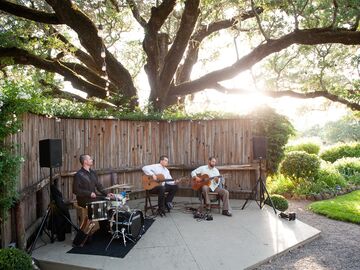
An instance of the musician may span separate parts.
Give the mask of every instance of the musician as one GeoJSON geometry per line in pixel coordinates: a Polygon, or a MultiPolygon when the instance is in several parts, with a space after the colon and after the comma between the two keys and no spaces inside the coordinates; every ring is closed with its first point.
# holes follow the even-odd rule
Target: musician
{"type": "Polygon", "coordinates": [[[96,189],[103,196],[107,196],[111,198],[115,198],[113,194],[107,192],[99,181],[97,175],[95,171],[90,168],[93,166],[93,160],[90,155],[82,154],[79,159],[82,166],[80,170],[75,174],[73,185],[73,192],[76,196],[77,201],[78,205],[82,207],[86,207],[86,204],[97,199],[98,195],[96,193],[96,189]]]}
{"type": "MultiPolygon", "coordinates": [[[[97,190],[101,195],[99,196],[107,196],[114,199],[114,194],[107,192],[99,181],[97,175],[95,171],[91,169],[93,165],[94,160],[88,155],[82,154],[79,159],[82,166],[80,170],[75,174],[73,185],[73,193],[76,195],[77,203],[79,206],[78,211],[79,223],[83,225],[84,219],[88,216],[88,212],[86,208],[86,204],[93,201],[102,200],[96,193],[97,190]]],[[[103,231],[107,231],[107,221],[96,221],[92,233],[100,229],[103,231]]]]}
{"type": "MultiPolygon", "coordinates": [[[[211,178],[216,176],[220,176],[219,170],[215,167],[216,163],[216,158],[214,157],[209,157],[207,165],[201,166],[191,172],[191,174],[192,178],[196,180],[194,181],[200,182],[202,179],[197,175],[202,175],[206,174],[207,175],[211,178]]],[[[230,217],[232,214],[230,211],[229,196],[229,192],[223,188],[223,185],[219,178],[219,184],[214,191],[218,193],[223,202],[223,207],[222,214],[230,217]]],[[[202,186],[202,191],[201,189],[202,194],[205,199],[205,205],[207,210],[210,210],[210,204],[209,191],[211,190],[209,186],[205,184],[205,185],[202,186]]]]}
{"type": "MultiPolygon", "coordinates": [[[[178,188],[177,181],[173,180],[175,181],[170,181],[159,183],[159,185],[150,190],[150,193],[158,194],[158,213],[161,217],[165,215],[165,206],[169,212],[173,207],[172,201],[178,188]],[[165,200],[165,192],[169,192],[168,193],[165,200]]],[[[159,163],[144,166],[142,169],[145,174],[149,176],[152,176],[153,180],[157,181],[157,175],[160,174],[164,175],[165,179],[172,179],[169,171],[167,168],[169,160],[166,155],[161,155],[159,163]]]]}

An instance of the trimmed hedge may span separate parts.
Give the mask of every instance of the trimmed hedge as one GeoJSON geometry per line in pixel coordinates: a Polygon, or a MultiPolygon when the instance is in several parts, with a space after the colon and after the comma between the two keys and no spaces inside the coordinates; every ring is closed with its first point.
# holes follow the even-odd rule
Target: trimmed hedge
{"type": "MultiPolygon", "coordinates": [[[[270,197],[273,203],[275,208],[282,212],[287,210],[289,205],[288,204],[288,200],[287,202],[286,198],[281,195],[275,194],[271,194],[270,197]]],[[[271,204],[269,198],[267,198],[265,202],[266,204],[271,206],[271,204]]]]}
{"type": "Polygon", "coordinates": [[[300,179],[310,180],[314,180],[318,173],[320,166],[320,161],[317,156],[313,154],[309,154],[303,151],[294,151],[286,154],[285,158],[281,165],[280,172],[284,175],[296,181],[300,179]]]}
{"type": "Polygon", "coordinates": [[[320,156],[323,160],[328,161],[334,163],[336,160],[347,157],[355,157],[360,158],[360,143],[356,142],[352,142],[354,143],[342,144],[338,144],[328,148],[321,153],[320,156]]]}

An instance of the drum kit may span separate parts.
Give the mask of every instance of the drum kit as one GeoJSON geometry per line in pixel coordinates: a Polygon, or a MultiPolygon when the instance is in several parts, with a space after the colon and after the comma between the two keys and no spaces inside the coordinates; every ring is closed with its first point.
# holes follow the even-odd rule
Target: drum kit
{"type": "Polygon", "coordinates": [[[141,237],[144,230],[144,217],[142,211],[135,209],[131,210],[129,206],[125,203],[129,200],[129,193],[132,186],[125,184],[115,185],[105,189],[108,190],[114,190],[114,200],[108,200],[95,201],[88,203],[86,207],[87,209],[89,219],[93,221],[101,221],[105,220],[109,221],[109,232],[113,235],[106,248],[106,251],[114,239],[123,239],[124,246],[126,246],[126,239],[134,243],[141,237]]]}

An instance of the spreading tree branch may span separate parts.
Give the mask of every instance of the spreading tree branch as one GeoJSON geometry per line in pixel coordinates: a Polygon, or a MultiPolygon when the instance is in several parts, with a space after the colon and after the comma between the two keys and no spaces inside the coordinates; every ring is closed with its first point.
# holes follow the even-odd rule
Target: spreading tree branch
{"type": "MultiPolygon", "coordinates": [[[[191,71],[194,65],[198,60],[198,55],[201,42],[207,37],[214,33],[223,29],[229,28],[235,25],[237,22],[246,20],[254,17],[255,15],[254,11],[250,10],[242,13],[238,16],[234,17],[230,19],[218,21],[207,25],[203,25],[191,36],[190,40],[187,53],[182,67],[176,82],[177,84],[185,82],[190,80],[191,71]]],[[[255,10],[256,13],[260,14],[263,12],[263,8],[257,7],[255,10]]]]}
{"type": "MultiPolygon", "coordinates": [[[[163,68],[161,72],[160,79],[162,87],[160,88],[164,89],[166,85],[170,85],[171,81],[172,81],[177,68],[181,60],[186,48],[191,35],[194,29],[200,11],[198,7],[199,7],[200,0],[187,0],[185,3],[185,8],[181,20],[180,26],[171,48],[165,58],[163,68]]],[[[168,95],[165,91],[164,95],[168,95]]]]}
{"type": "Polygon", "coordinates": [[[147,56],[147,62],[144,67],[145,70],[148,76],[148,80],[152,90],[150,98],[151,99],[155,96],[157,96],[157,93],[160,89],[159,76],[159,72],[161,68],[161,61],[160,61],[163,57],[160,44],[159,44],[161,40],[164,40],[164,33],[158,33],[161,27],[173,9],[176,3],[176,0],[164,0],[159,6],[151,8],[151,16],[147,25],[145,29],[145,36],[143,42],[143,48],[147,56]]]}
{"type": "Polygon", "coordinates": [[[339,43],[349,45],[353,45],[360,44],[360,32],[356,32],[342,29],[317,28],[319,29],[314,29],[298,30],[288,34],[276,40],[272,40],[260,45],[247,55],[243,57],[230,66],[222,69],[211,72],[193,81],[183,83],[174,87],[171,91],[172,95],[176,95],[181,96],[198,92],[207,88],[211,88],[215,83],[232,78],[241,72],[250,68],[255,64],[271,54],[282,50],[294,44],[311,45],[331,43],[339,43]]]}
{"type": "MultiPolygon", "coordinates": [[[[102,40],[98,35],[98,30],[94,23],[70,0],[64,0],[60,1],[56,0],[45,0],[52,7],[56,14],[62,21],[76,32],[82,45],[92,57],[99,68],[101,68],[104,60],[101,56],[101,50],[105,47],[102,40]]],[[[107,71],[111,81],[118,86],[118,92],[122,93],[127,96],[130,97],[136,96],[136,90],[130,74],[126,68],[119,62],[116,59],[107,49],[105,49],[106,55],[105,59],[107,71]]]]}
{"type": "Polygon", "coordinates": [[[159,31],[161,27],[172,11],[176,3],[176,0],[163,0],[161,4],[159,6],[151,8],[151,15],[150,19],[148,23],[148,30],[154,32],[155,32],[159,31]]]}
{"type": "Polygon", "coordinates": [[[259,29],[263,36],[264,36],[265,40],[269,40],[270,39],[269,37],[262,27],[261,22],[259,15],[256,11],[256,8],[253,0],[251,0],[251,7],[254,12],[259,29]]]}
{"type": "MultiPolygon", "coordinates": [[[[343,98],[326,91],[303,92],[298,92],[290,90],[285,91],[263,91],[259,93],[270,97],[277,98],[286,96],[291,97],[305,99],[311,99],[319,97],[323,97],[328,99],[332,101],[341,103],[354,110],[360,111],[360,103],[351,102],[343,98]]],[[[232,94],[247,94],[251,91],[239,88],[227,88],[215,82],[213,89],[223,93],[232,94]]]]}
{"type": "Polygon", "coordinates": [[[101,102],[97,101],[89,100],[78,95],[68,92],[66,92],[62,90],[57,86],[49,83],[44,80],[39,80],[39,83],[45,87],[50,89],[52,92],[51,91],[51,96],[55,98],[60,98],[65,99],[70,101],[74,101],[75,100],[82,103],[86,103],[91,102],[96,107],[100,109],[110,108],[114,108],[115,106],[108,103],[101,102]]]}
{"type": "Polygon", "coordinates": [[[90,96],[93,96],[101,98],[106,98],[106,91],[101,87],[85,80],[80,77],[72,70],[59,62],[60,61],[49,59],[44,59],[38,56],[34,55],[30,53],[25,50],[12,47],[12,48],[0,48],[0,58],[11,58],[15,64],[30,65],[34,66],[34,67],[48,71],[57,73],[63,76],[65,80],[67,80],[71,82],[74,88],[81,90],[85,92],[90,96]]]}
{"type": "Polygon", "coordinates": [[[37,22],[49,24],[60,24],[63,22],[53,13],[49,13],[32,9],[21,5],[9,2],[5,0],[0,0],[0,10],[1,10],[10,14],[27,19],[37,22]]]}
{"type": "Polygon", "coordinates": [[[146,20],[141,16],[138,8],[134,0],[127,0],[128,5],[130,8],[132,12],[133,16],[140,25],[144,28],[146,28],[147,24],[146,20]]]}

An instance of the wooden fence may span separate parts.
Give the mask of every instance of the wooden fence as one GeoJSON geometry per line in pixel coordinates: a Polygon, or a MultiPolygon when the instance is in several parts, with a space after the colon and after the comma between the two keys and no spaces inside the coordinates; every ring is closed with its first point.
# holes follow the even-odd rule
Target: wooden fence
{"type": "MultiPolygon", "coordinates": [[[[39,161],[39,141],[45,139],[62,139],[62,167],[53,169],[53,174],[57,176],[59,186],[66,200],[73,200],[72,187],[73,174],[80,168],[79,156],[85,153],[90,154],[95,160],[94,169],[98,170],[99,177],[105,187],[115,184],[127,183],[134,186],[135,193],[142,190],[140,178],[142,174],[141,167],[146,164],[157,163],[160,155],[165,154],[169,156],[170,166],[173,177],[188,176],[193,169],[200,165],[206,164],[209,156],[215,156],[221,173],[227,174],[227,188],[231,191],[232,197],[240,198],[243,191],[249,191],[256,182],[258,165],[253,163],[252,150],[252,123],[250,119],[178,121],[128,121],[108,119],[97,120],[89,119],[56,119],[27,113],[23,118],[23,130],[17,134],[9,137],[7,141],[16,143],[20,145],[20,152],[26,161],[22,164],[18,188],[20,195],[19,203],[9,212],[10,218],[1,227],[1,241],[2,247],[7,246],[9,242],[14,241],[23,245],[36,228],[49,203],[49,168],[40,168],[39,161]]],[[[185,191],[188,186],[181,186],[185,191]]]]}

